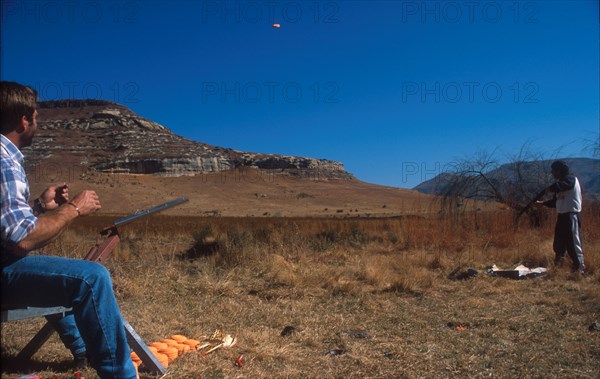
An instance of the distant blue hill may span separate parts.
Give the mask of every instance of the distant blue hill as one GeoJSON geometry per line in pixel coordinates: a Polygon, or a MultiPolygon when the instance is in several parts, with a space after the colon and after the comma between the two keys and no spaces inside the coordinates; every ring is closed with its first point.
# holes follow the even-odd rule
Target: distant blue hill
{"type": "MultiPolygon", "coordinates": [[[[525,200],[529,199],[553,181],[549,173],[551,164],[554,160],[535,161],[511,163],[506,164],[484,173],[494,187],[498,188],[500,194],[507,197],[517,192],[519,193],[517,197],[526,197],[518,200],[525,200]]],[[[600,200],[600,159],[586,158],[565,158],[564,161],[568,164],[570,171],[578,177],[583,193],[584,199],[594,200],[600,200]]],[[[432,179],[419,184],[414,189],[424,194],[443,195],[453,192],[459,177],[456,173],[449,172],[438,175],[432,179]]],[[[461,192],[467,197],[481,199],[492,199],[489,189],[489,184],[481,178],[474,178],[468,181],[468,188],[462,188],[461,192]]]]}

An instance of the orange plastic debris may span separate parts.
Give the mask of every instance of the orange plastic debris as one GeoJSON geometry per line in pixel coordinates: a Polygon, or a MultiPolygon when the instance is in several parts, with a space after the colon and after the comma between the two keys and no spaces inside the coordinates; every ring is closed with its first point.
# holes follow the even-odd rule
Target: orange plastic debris
{"type": "Polygon", "coordinates": [[[241,367],[243,367],[245,364],[245,359],[243,354],[240,354],[236,360],[235,362],[236,366],[241,367]]]}
{"type": "Polygon", "coordinates": [[[456,330],[458,331],[462,331],[466,330],[466,327],[461,325],[457,325],[459,326],[456,326],[456,330]]]}
{"type": "Polygon", "coordinates": [[[281,27],[281,25],[277,23],[275,23],[274,25],[273,23],[273,28],[277,29],[281,27]]]}

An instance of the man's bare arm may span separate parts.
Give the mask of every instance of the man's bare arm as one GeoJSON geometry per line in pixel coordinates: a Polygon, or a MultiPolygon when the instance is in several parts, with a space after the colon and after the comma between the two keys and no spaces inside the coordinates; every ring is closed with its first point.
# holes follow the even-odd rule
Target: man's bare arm
{"type": "Polygon", "coordinates": [[[70,223],[80,215],[87,215],[96,211],[101,208],[97,194],[93,191],[86,190],[76,196],[72,202],[60,206],[57,210],[39,217],[35,229],[24,239],[17,244],[14,253],[21,256],[27,254],[27,252],[43,247],[59,236],[70,223]]]}
{"type": "Polygon", "coordinates": [[[46,245],[59,236],[66,228],[78,215],[77,210],[72,206],[65,204],[54,212],[40,216],[34,230],[24,239],[17,244],[15,253],[21,256],[32,250],[38,249],[46,245]]]}

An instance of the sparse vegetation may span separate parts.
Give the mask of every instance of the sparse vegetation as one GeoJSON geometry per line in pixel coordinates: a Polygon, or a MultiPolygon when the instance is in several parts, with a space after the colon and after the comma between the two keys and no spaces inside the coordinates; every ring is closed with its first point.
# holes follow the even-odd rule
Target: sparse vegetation
{"type": "Polygon", "coordinates": [[[314,198],[316,196],[303,192],[299,193],[296,196],[297,199],[314,198]]]}
{"type": "MultiPolygon", "coordinates": [[[[512,211],[464,211],[458,216],[367,218],[253,218],[170,216],[157,216],[122,229],[123,240],[107,264],[112,274],[122,312],[147,342],[175,334],[199,337],[219,328],[238,337],[238,346],[203,358],[198,354],[185,355],[169,368],[173,378],[225,377],[387,377],[594,377],[600,369],[600,333],[588,331],[589,324],[600,319],[600,204],[587,205],[584,214],[584,245],[590,275],[581,277],[564,268],[553,268],[551,242],[554,227],[550,217],[540,228],[530,228],[525,221],[515,233],[512,211]],[[550,267],[550,275],[543,279],[514,281],[486,276],[482,272],[493,263],[505,268],[521,263],[550,267]],[[449,280],[448,275],[470,267],[479,271],[479,277],[463,281],[449,280]],[[247,364],[241,369],[233,364],[240,352],[246,355],[247,364]],[[347,330],[366,330],[369,338],[354,338],[347,330]],[[280,332],[290,324],[297,332],[283,338],[280,332]],[[345,350],[339,357],[324,354],[331,349],[345,350]]],[[[82,258],[95,240],[97,231],[111,222],[115,217],[98,216],[81,219],[45,250],[55,254],[82,258]]],[[[14,357],[41,325],[42,319],[2,325],[3,378],[15,376],[14,357]]],[[[55,335],[38,353],[32,366],[47,376],[65,374],[70,355],[55,335]]],[[[84,377],[94,377],[93,370],[85,370],[84,377]]]]}

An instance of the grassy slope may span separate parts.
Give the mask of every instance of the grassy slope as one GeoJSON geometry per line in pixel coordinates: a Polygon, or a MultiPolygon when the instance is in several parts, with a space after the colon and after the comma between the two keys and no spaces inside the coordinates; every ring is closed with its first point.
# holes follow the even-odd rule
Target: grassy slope
{"type": "Polygon", "coordinates": [[[432,197],[414,191],[376,185],[354,180],[326,180],[322,178],[295,179],[286,176],[270,175],[254,170],[241,171],[235,171],[178,178],[137,175],[122,175],[98,174],[81,179],[78,175],[67,174],[57,177],[33,173],[29,177],[32,197],[35,197],[49,185],[55,182],[69,182],[72,195],[84,189],[93,189],[98,192],[103,206],[102,212],[115,213],[127,213],[148,207],[178,197],[190,197],[190,204],[166,212],[170,214],[194,215],[211,214],[215,210],[224,216],[342,216],[393,215],[427,211],[432,197]]]}

